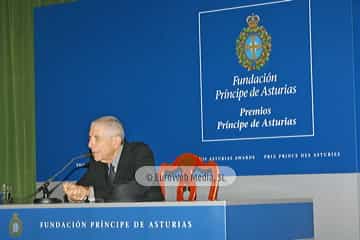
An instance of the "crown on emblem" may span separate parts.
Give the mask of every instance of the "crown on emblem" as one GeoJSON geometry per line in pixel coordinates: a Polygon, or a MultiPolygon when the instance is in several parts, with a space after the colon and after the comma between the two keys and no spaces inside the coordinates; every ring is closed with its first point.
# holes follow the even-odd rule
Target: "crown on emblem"
{"type": "Polygon", "coordinates": [[[253,15],[251,15],[246,18],[246,22],[247,22],[249,27],[251,28],[255,28],[258,24],[259,20],[260,22],[260,17],[257,15],[251,14],[253,15]]]}

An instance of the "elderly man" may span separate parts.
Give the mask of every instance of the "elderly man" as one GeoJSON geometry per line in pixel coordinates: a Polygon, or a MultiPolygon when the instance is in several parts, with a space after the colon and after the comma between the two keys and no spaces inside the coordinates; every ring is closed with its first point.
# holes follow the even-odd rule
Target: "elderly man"
{"type": "Polygon", "coordinates": [[[94,198],[100,201],[161,201],[163,198],[159,186],[148,186],[139,184],[135,178],[135,174],[138,169],[144,166],[149,166],[149,169],[153,169],[154,161],[152,152],[148,146],[142,143],[129,143],[125,141],[125,135],[123,127],[117,118],[110,116],[104,116],[93,121],[90,126],[88,147],[90,148],[93,159],[90,163],[88,170],[80,180],[76,184],[72,183],[64,183],[63,187],[68,199],[73,202],[83,201],[87,199],[94,202],[94,198]]]}

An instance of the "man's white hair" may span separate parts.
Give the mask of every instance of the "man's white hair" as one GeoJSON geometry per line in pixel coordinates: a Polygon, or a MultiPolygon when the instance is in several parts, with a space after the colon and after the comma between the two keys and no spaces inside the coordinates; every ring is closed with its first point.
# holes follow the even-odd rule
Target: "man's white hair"
{"type": "Polygon", "coordinates": [[[120,136],[121,140],[124,141],[125,137],[125,132],[123,126],[123,125],[116,117],[112,116],[104,116],[92,121],[91,126],[95,124],[100,124],[105,127],[105,131],[108,136],[120,136]]]}

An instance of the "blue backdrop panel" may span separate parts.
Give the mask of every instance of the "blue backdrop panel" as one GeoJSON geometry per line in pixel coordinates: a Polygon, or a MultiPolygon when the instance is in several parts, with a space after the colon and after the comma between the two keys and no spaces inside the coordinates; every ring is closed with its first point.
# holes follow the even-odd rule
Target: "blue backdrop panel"
{"type": "MultiPolygon", "coordinates": [[[[313,113],[312,72],[311,41],[310,37],[311,27],[309,21],[310,7],[308,1],[292,1],[288,2],[275,2],[258,5],[247,5],[236,8],[214,10],[200,13],[201,72],[202,95],[203,141],[221,141],[312,136],[314,132],[313,113]],[[258,63],[259,70],[249,71],[238,62],[235,54],[236,40],[240,41],[239,34],[244,36],[245,54],[247,58],[253,59],[262,62],[261,54],[269,53],[269,60],[265,60],[265,65],[258,63]],[[253,15],[256,27],[265,27],[263,30],[246,31],[255,27],[250,27],[253,15]],[[262,39],[262,34],[269,35],[269,49],[264,48],[266,41],[262,39]],[[292,59],[283,67],[285,59],[292,59]],[[291,48],[291,52],[285,51],[291,48]]],[[[253,61],[252,66],[256,68],[256,61],[253,61]]]]}
{"type": "Polygon", "coordinates": [[[324,173],[357,172],[355,122],[355,83],[353,49],[353,11],[351,1],[330,0],[326,2],[326,10],[321,0],[258,1],[243,1],[225,0],[220,2],[204,1],[191,2],[162,0],[154,2],[144,1],[89,0],[37,9],[35,14],[36,100],[37,153],[37,179],[43,180],[60,168],[70,157],[87,151],[88,128],[90,121],[102,115],[117,115],[124,123],[128,141],[145,141],[153,149],[157,163],[173,161],[182,152],[193,152],[202,156],[205,160],[214,159],[221,165],[233,167],[238,175],[324,173]],[[268,59],[257,58],[264,62],[250,62],[256,69],[248,70],[244,61],[239,63],[238,49],[242,49],[249,59],[259,57],[264,50],[263,30],[252,36],[245,34],[249,27],[245,19],[253,14],[260,16],[258,27],[263,27],[271,38],[271,48],[268,59]],[[241,36],[246,36],[246,45],[236,45],[241,36]],[[235,100],[228,96],[241,93],[243,97],[235,100]]]}
{"type": "MultiPolygon", "coordinates": [[[[355,75],[354,88],[355,90],[359,89],[360,79],[360,44],[359,46],[360,40],[360,1],[356,0],[353,0],[352,12],[353,20],[353,24],[354,38],[353,42],[354,46],[354,65],[355,75]]],[[[357,119],[359,119],[360,117],[360,104],[356,104],[357,115],[357,119]]],[[[356,103],[360,103],[360,95],[356,93],[356,103]]],[[[359,142],[360,140],[359,128],[357,128],[357,142],[359,142]]],[[[358,146],[358,152],[360,149],[358,144],[358,146]]]]}

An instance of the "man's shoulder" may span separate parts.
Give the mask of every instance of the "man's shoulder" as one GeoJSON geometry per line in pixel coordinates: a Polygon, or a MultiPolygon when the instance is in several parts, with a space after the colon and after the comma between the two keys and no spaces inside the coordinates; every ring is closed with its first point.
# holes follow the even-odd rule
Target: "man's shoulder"
{"type": "Polygon", "coordinates": [[[131,150],[144,149],[150,149],[149,145],[143,142],[126,142],[125,145],[125,147],[129,149],[131,152],[131,150]]]}

